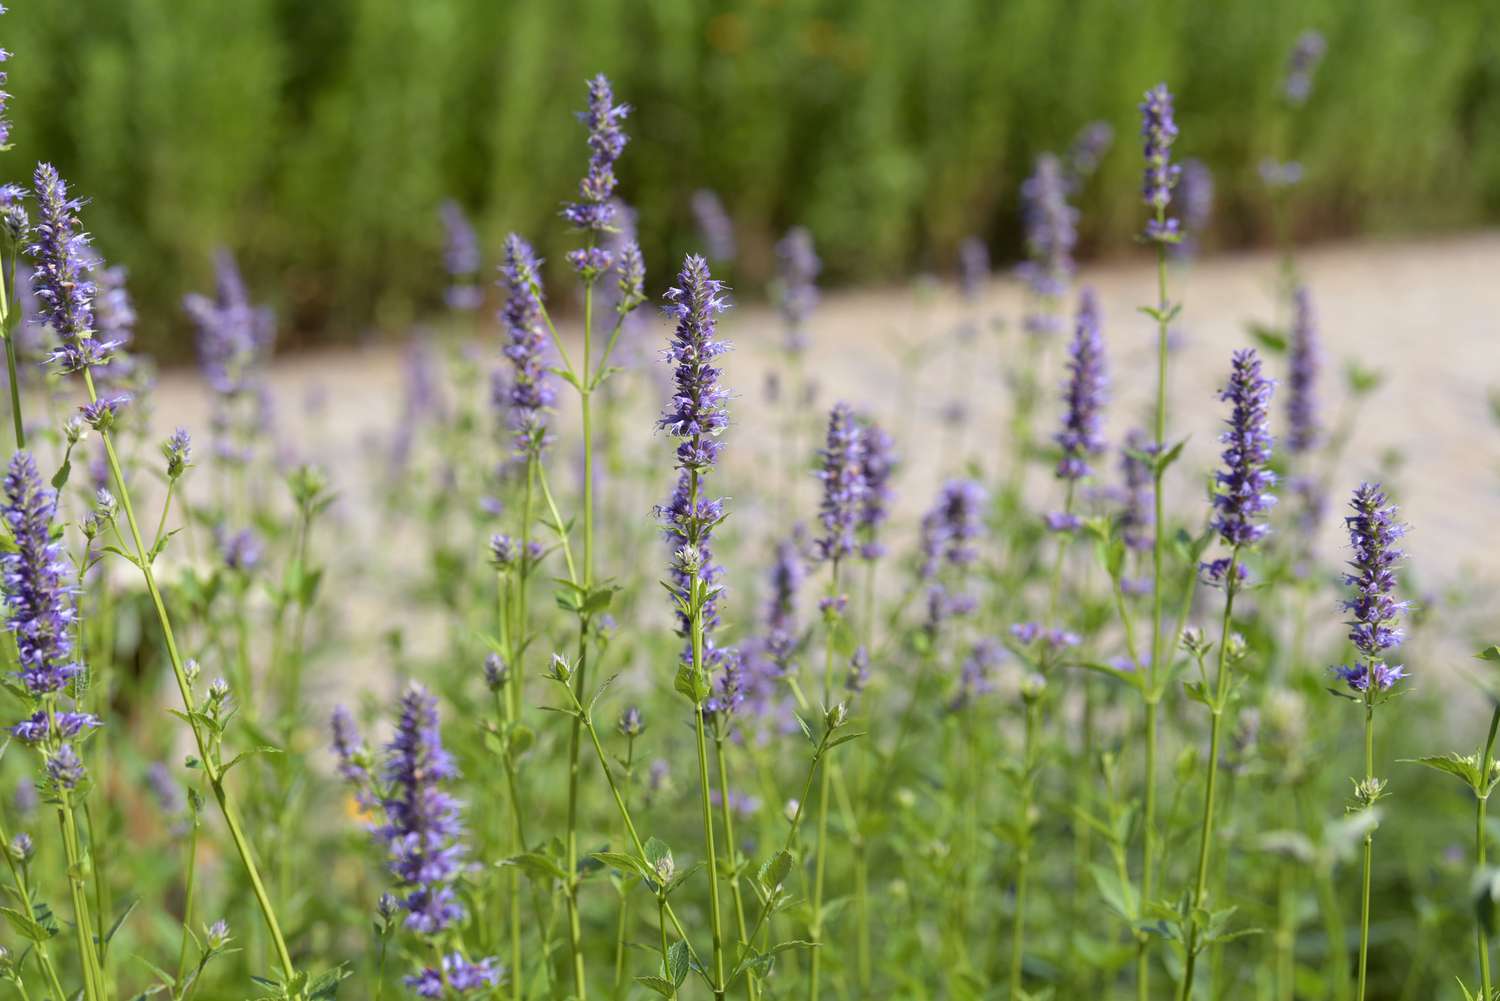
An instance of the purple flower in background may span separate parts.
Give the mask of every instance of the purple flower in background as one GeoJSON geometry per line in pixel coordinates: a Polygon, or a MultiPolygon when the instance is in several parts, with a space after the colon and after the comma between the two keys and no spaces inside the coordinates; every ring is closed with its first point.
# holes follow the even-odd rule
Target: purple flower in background
{"type": "Polygon", "coordinates": [[[1149,550],[1153,546],[1154,502],[1154,488],[1151,467],[1142,457],[1155,453],[1155,446],[1143,430],[1134,429],[1127,434],[1122,450],[1120,466],[1125,488],[1124,503],[1119,517],[1122,537],[1127,547],[1138,551],[1149,550]]]}
{"type": "Polygon", "coordinates": [[[504,247],[501,284],[507,294],[500,318],[508,338],[504,351],[512,366],[508,401],[511,427],[514,431],[517,453],[534,454],[546,445],[546,413],[555,402],[555,393],[546,375],[545,358],[547,335],[543,321],[542,289],[538,261],[528,243],[515,233],[507,237],[504,247]]]}
{"type": "Polygon", "coordinates": [[[444,264],[451,281],[444,298],[450,308],[462,311],[478,310],[484,297],[479,285],[479,276],[482,266],[481,253],[477,234],[462,208],[456,201],[449,199],[440,204],[440,215],[445,234],[444,264]]]}
{"type": "Polygon", "coordinates": [[[824,485],[819,516],[825,532],[816,544],[819,558],[836,562],[855,550],[855,530],[860,504],[866,489],[863,477],[863,446],[860,426],[848,404],[838,403],[830,411],[825,444],[819,455],[819,468],[816,474],[824,485]]]}
{"type": "Polygon", "coordinates": [[[736,243],[733,223],[717,193],[707,188],[702,188],[693,192],[691,199],[691,210],[708,251],[708,257],[719,263],[732,263],[736,256],[736,243]]]}
{"type": "Polygon", "coordinates": [[[957,691],[946,707],[951,712],[957,712],[965,708],[975,699],[995,690],[994,670],[1005,660],[1006,652],[999,642],[985,637],[976,643],[962,665],[957,691]]]}
{"type": "Polygon", "coordinates": [[[694,254],[686,257],[676,285],[667,292],[665,312],[677,321],[665,358],[674,367],[672,398],[658,422],[658,427],[680,440],[676,450],[678,468],[704,472],[716,463],[721,447],[718,438],[727,427],[726,393],[718,384],[720,372],[713,360],[728,350],[728,345],[716,337],[716,316],[728,308],[722,283],[711,278],[706,260],[694,254]]]}
{"type": "MultiPolygon", "coordinates": [[[[588,129],[589,167],[579,186],[579,201],[566,205],[563,215],[574,226],[597,237],[610,229],[614,216],[611,200],[617,184],[614,166],[628,140],[620,126],[631,110],[628,105],[616,104],[610,83],[601,73],[588,82],[588,108],[578,116],[588,129]]],[[[597,255],[598,248],[592,248],[596,253],[575,252],[568,257],[577,269],[586,273],[590,270],[604,271],[612,266],[612,261],[597,255]]]]}
{"type": "MultiPolygon", "coordinates": [[[[9,149],[12,124],[5,115],[10,94],[3,89],[8,83],[8,72],[0,69],[0,150],[9,149]]],[[[0,48],[0,64],[7,63],[11,55],[9,51],[0,48]]],[[[0,15],[6,12],[4,7],[0,5],[0,15]]]]}
{"type": "Polygon", "coordinates": [[[866,560],[875,560],[883,556],[886,550],[877,535],[886,518],[895,493],[890,482],[895,471],[897,460],[893,438],[873,418],[862,418],[862,466],[861,475],[864,485],[858,508],[857,527],[861,534],[860,556],[866,560]]]}
{"type": "Polygon", "coordinates": [[[1189,258],[1197,252],[1199,242],[1211,219],[1214,199],[1214,183],[1212,174],[1207,166],[1197,159],[1188,159],[1183,162],[1178,183],[1178,192],[1182,213],[1181,239],[1174,249],[1175,255],[1180,258],[1189,258]]]}
{"type": "Polygon", "coordinates": [[[921,530],[922,576],[927,579],[935,577],[944,564],[955,567],[966,567],[978,557],[976,544],[983,532],[982,510],[987,498],[983,487],[973,480],[950,480],[942,487],[935,505],[922,519],[921,530]]]}
{"type": "Polygon", "coordinates": [[[1106,444],[1101,434],[1102,411],[1108,382],[1097,298],[1091,289],[1085,288],[1080,295],[1074,338],[1069,351],[1069,378],[1064,388],[1065,417],[1062,431],[1055,437],[1063,453],[1056,468],[1056,475],[1061,479],[1076,480],[1092,474],[1087,459],[1104,451],[1106,444]]]}
{"type": "Polygon", "coordinates": [[[457,769],[441,741],[436,698],[414,682],[402,694],[396,732],[387,749],[388,756],[381,776],[387,787],[380,800],[385,822],[375,831],[390,853],[390,869],[397,882],[407,928],[423,935],[436,935],[463,918],[464,912],[452,885],[462,872],[466,850],[460,840],[463,833],[459,803],[443,789],[445,783],[458,777],[457,769]]]}
{"type": "Polygon", "coordinates": [[[72,574],[62,544],[52,540],[51,531],[57,508],[57,493],[43,485],[34,461],[28,452],[19,452],[13,457],[4,480],[5,505],[1,509],[14,543],[14,549],[0,554],[0,576],[3,580],[8,629],[15,635],[21,679],[31,694],[39,696],[63,689],[83,669],[73,658],[73,635],[76,619],[72,574]]]}
{"type": "Polygon", "coordinates": [[[441,958],[441,970],[431,967],[425,967],[417,974],[407,976],[403,981],[419,997],[430,999],[441,999],[456,994],[462,995],[499,984],[503,971],[494,958],[484,958],[475,964],[467,961],[461,953],[451,952],[441,958]]]}
{"type": "Polygon", "coordinates": [[[807,323],[819,300],[819,293],[816,281],[822,269],[822,263],[815,250],[811,232],[804,227],[798,226],[790,229],[776,246],[777,270],[776,300],[786,326],[785,348],[788,352],[796,354],[805,350],[808,344],[807,323]]]}
{"type": "MultiPolygon", "coordinates": [[[[1269,406],[1274,384],[1262,375],[1261,362],[1254,349],[1244,349],[1234,353],[1229,381],[1219,398],[1232,405],[1227,430],[1221,434],[1223,467],[1217,474],[1212,525],[1226,545],[1236,549],[1254,545],[1270,531],[1262,520],[1276,499],[1269,491],[1276,481],[1275,474],[1268,468],[1272,447],[1272,437],[1269,431],[1269,406]]],[[[1205,568],[1211,580],[1221,580],[1227,572],[1242,574],[1243,568],[1231,567],[1229,558],[1208,564],[1205,568]]]]}
{"type": "Polygon", "coordinates": [[[1293,293],[1293,313],[1288,342],[1289,357],[1286,448],[1292,453],[1301,453],[1314,448],[1322,438],[1316,395],[1316,385],[1321,363],[1316,321],[1310,295],[1306,286],[1298,286],[1293,293]]]}
{"type": "Polygon", "coordinates": [[[965,299],[971,302],[977,302],[982,296],[991,273],[991,261],[988,247],[982,239],[972,235],[961,242],[958,253],[960,291],[965,299]]]}
{"type": "Polygon", "coordinates": [[[791,670],[798,643],[797,600],[805,575],[801,550],[795,539],[785,538],[777,543],[773,562],[768,575],[770,594],[766,602],[764,652],[769,661],[769,670],[773,677],[782,677],[791,670]]]}
{"type": "Polygon", "coordinates": [[[1326,53],[1327,43],[1323,35],[1315,29],[1308,29],[1299,34],[1290,53],[1283,88],[1283,93],[1288,103],[1294,107],[1304,105],[1310,95],[1312,87],[1312,76],[1326,53]]]}
{"type": "Polygon", "coordinates": [[[269,356],[274,342],[274,318],[269,310],[253,306],[234,256],[222,247],[215,255],[216,291],[214,298],[192,293],[184,298],[184,309],[198,327],[197,346],[200,366],[213,389],[224,396],[252,395],[259,390],[259,368],[269,356]]]}
{"type": "Polygon", "coordinates": [[[1292,187],[1301,182],[1304,173],[1302,165],[1295,161],[1279,161],[1274,158],[1266,157],[1259,162],[1257,169],[1263,183],[1274,192],[1292,187]]]}
{"type": "Polygon", "coordinates": [[[1114,128],[1106,121],[1095,121],[1087,124],[1080,130],[1069,153],[1068,165],[1075,187],[1096,172],[1104,157],[1112,147],[1114,140],[1114,128]]]}
{"type": "Polygon", "coordinates": [[[1378,484],[1365,483],[1355,490],[1351,501],[1352,515],[1345,518],[1350,540],[1351,560],[1342,581],[1352,590],[1352,596],[1341,603],[1342,609],[1351,615],[1348,638],[1364,656],[1364,663],[1339,670],[1343,677],[1355,690],[1366,691],[1372,674],[1379,689],[1387,689],[1405,675],[1400,666],[1389,667],[1382,662],[1385,652],[1399,646],[1403,638],[1400,618],[1409,607],[1409,602],[1395,600],[1396,568],[1406,554],[1396,545],[1407,531],[1407,526],[1397,520],[1397,511],[1378,484]]]}
{"type": "Polygon", "coordinates": [[[222,528],[217,529],[215,535],[221,558],[228,569],[238,573],[250,573],[260,564],[262,549],[260,539],[252,529],[247,528],[234,532],[230,532],[222,528]]]}
{"type": "Polygon", "coordinates": [[[330,716],[330,745],[336,757],[338,773],[347,781],[358,786],[368,782],[371,776],[362,760],[368,752],[353,717],[346,707],[339,705],[334,708],[330,716]]]}
{"type": "Polygon", "coordinates": [[[1067,201],[1068,187],[1060,162],[1054,154],[1043,154],[1037,158],[1033,174],[1024,182],[1021,189],[1022,209],[1028,260],[1019,270],[1035,297],[1043,301],[1045,307],[1029,314],[1025,322],[1027,330],[1033,334],[1050,335],[1061,330],[1060,320],[1052,312],[1051,305],[1065,294],[1074,272],[1073,250],[1076,243],[1077,211],[1067,201]]]}
{"type": "Polygon", "coordinates": [[[1181,169],[1171,163],[1171,147],[1178,135],[1178,128],[1175,122],[1172,96],[1164,82],[1147,91],[1141,106],[1144,165],[1143,200],[1154,213],[1147,225],[1145,236],[1149,242],[1174,243],[1179,235],[1179,221],[1167,215],[1172,199],[1172,192],[1181,169]]]}
{"type": "Polygon", "coordinates": [[[38,307],[38,320],[52,329],[59,342],[48,357],[66,373],[107,362],[118,344],[95,337],[93,307],[96,285],[85,276],[91,259],[88,234],[82,231],[78,213],[84,202],[69,197],[67,185],[52,165],[43,163],[35,167],[34,192],[38,206],[38,219],[32,230],[33,242],[26,250],[33,262],[31,285],[38,307]]]}

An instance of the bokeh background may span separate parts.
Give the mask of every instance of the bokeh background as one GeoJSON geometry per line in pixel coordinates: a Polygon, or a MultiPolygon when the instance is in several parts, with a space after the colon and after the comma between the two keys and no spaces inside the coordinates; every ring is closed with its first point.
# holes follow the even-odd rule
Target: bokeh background
{"type": "Polygon", "coordinates": [[[689,203],[694,188],[718,190],[733,217],[742,249],[733,278],[741,299],[755,296],[771,270],[775,237],[794,222],[814,230],[830,283],[875,283],[950,266],[962,237],[981,235],[1000,261],[1019,256],[1018,187],[1038,151],[1065,148],[1086,121],[1110,121],[1120,139],[1080,201],[1085,256],[1129,254],[1139,219],[1135,105],[1143,88],[1167,78],[1178,95],[1184,154],[1202,159],[1215,171],[1217,202],[1210,249],[1267,243],[1271,216],[1257,163],[1292,150],[1306,172],[1287,213],[1299,239],[1468,228],[1500,217],[1500,5],[1484,0],[1268,0],[1232,5],[1175,0],[945,0],[933,3],[810,0],[497,2],[493,0],[235,0],[39,0],[18,4],[3,20],[15,130],[9,170],[49,158],[93,201],[87,218],[105,255],[128,266],[142,316],[141,345],[169,362],[191,354],[180,296],[210,282],[214,247],[233,248],[258,296],[277,306],[283,346],[342,341],[401,330],[442,301],[440,201],[451,196],[473,214],[489,249],[508,228],[530,233],[557,264],[568,236],[555,215],[583,166],[582,129],[566,126],[591,72],[606,71],[622,98],[650,111],[630,121],[631,146],[621,168],[621,195],[640,210],[641,235],[654,275],[698,240],[689,203]],[[1287,53],[1298,33],[1314,26],[1329,40],[1310,103],[1289,117],[1279,93],[1287,53]]]}

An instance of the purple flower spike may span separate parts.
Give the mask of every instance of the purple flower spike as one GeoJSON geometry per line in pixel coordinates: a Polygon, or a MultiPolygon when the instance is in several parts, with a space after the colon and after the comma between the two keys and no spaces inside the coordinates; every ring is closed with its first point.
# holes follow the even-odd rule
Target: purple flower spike
{"type": "Polygon", "coordinates": [[[861,428],[848,404],[837,403],[830,413],[825,447],[820,453],[818,476],[824,485],[820,511],[820,520],[824,528],[824,535],[818,540],[817,551],[820,559],[837,561],[855,551],[855,530],[859,504],[865,493],[866,487],[863,476],[863,448],[861,428]]]}
{"type": "Polygon", "coordinates": [[[82,669],[73,659],[73,634],[76,616],[72,575],[62,543],[52,541],[51,530],[57,507],[57,493],[43,485],[31,454],[19,451],[12,460],[4,480],[5,505],[0,513],[5,518],[16,547],[0,556],[8,629],[15,635],[21,679],[31,693],[38,696],[62,690],[82,669]]]}
{"type": "Polygon", "coordinates": [[[1316,447],[1322,437],[1315,390],[1321,362],[1315,315],[1308,290],[1302,285],[1293,292],[1293,317],[1289,340],[1289,361],[1286,448],[1293,453],[1301,453],[1316,447]]]}
{"type": "Polygon", "coordinates": [[[674,366],[674,393],[657,426],[680,441],[676,451],[679,469],[705,471],[716,463],[721,447],[718,439],[728,425],[726,406],[727,394],[718,384],[720,372],[712,362],[728,350],[728,345],[716,337],[716,316],[728,308],[723,283],[711,278],[706,260],[698,255],[687,256],[675,287],[667,291],[665,312],[677,321],[671,344],[665,352],[666,360],[674,366]]]}
{"type": "Polygon", "coordinates": [[[459,203],[450,199],[444,201],[440,207],[440,215],[445,234],[444,266],[452,282],[444,295],[449,308],[461,311],[473,311],[481,305],[484,296],[478,284],[482,263],[478,236],[459,203]]]}
{"type": "Polygon", "coordinates": [[[1005,649],[1000,643],[988,637],[977,642],[962,665],[957,692],[947,705],[949,712],[961,711],[977,698],[995,691],[994,671],[1007,657],[1005,649]]]}
{"type": "Polygon", "coordinates": [[[885,553],[885,547],[878,537],[879,528],[886,520],[895,493],[890,482],[895,471],[897,459],[893,438],[872,419],[865,418],[862,425],[862,477],[865,488],[859,503],[857,526],[862,534],[860,554],[864,560],[880,559],[885,553]]]}
{"type": "MultiPolygon", "coordinates": [[[[1037,158],[1033,174],[1022,184],[1021,194],[1028,260],[1019,270],[1035,297],[1049,303],[1063,297],[1074,272],[1073,252],[1077,237],[1076,231],[1078,212],[1067,202],[1068,186],[1060,161],[1053,154],[1043,154],[1037,158]]],[[[1026,326],[1028,332],[1039,335],[1050,335],[1059,332],[1060,324],[1048,309],[1028,315],[1026,326]]]]}
{"type": "Polygon", "coordinates": [[[1220,435],[1224,468],[1217,473],[1217,488],[1213,501],[1215,512],[1212,524],[1224,542],[1234,548],[1252,546],[1266,536],[1270,529],[1261,520],[1276,501],[1269,491],[1276,481],[1275,474],[1268,468],[1272,446],[1268,412],[1274,384],[1262,375],[1260,359],[1252,348],[1235,352],[1229,381],[1219,398],[1233,406],[1227,430],[1220,435]]]}
{"type": "Polygon", "coordinates": [[[1183,162],[1179,184],[1179,192],[1183,215],[1181,238],[1175,249],[1178,258],[1189,258],[1197,252],[1199,242],[1211,219],[1214,199],[1214,182],[1212,173],[1207,166],[1197,159],[1188,159],[1183,162]]]}
{"type": "Polygon", "coordinates": [[[77,788],[86,779],[87,774],[82,762],[72,744],[64,744],[48,757],[45,764],[46,774],[49,780],[60,789],[69,790],[77,788]]]}
{"type": "Polygon", "coordinates": [[[106,363],[119,344],[95,337],[93,307],[96,286],[86,276],[91,259],[89,235],[82,230],[78,214],[84,202],[69,196],[67,184],[51,164],[38,164],[34,174],[34,192],[38,207],[38,218],[32,232],[35,241],[26,249],[34,264],[31,283],[38,310],[38,322],[51,327],[59,342],[48,357],[65,373],[106,363]]]}
{"type": "Polygon", "coordinates": [[[920,541],[920,577],[927,583],[928,629],[934,629],[950,616],[965,614],[973,608],[973,599],[962,589],[968,570],[978,557],[977,543],[983,532],[982,510],[987,496],[979,483],[967,480],[953,480],[944,485],[934,506],[922,519],[920,541]],[[944,568],[951,571],[944,580],[944,568]]]}
{"type": "Polygon", "coordinates": [[[1342,602],[1342,609],[1351,614],[1349,638],[1371,664],[1382,667],[1378,662],[1387,650],[1397,647],[1404,638],[1399,619],[1409,606],[1408,602],[1395,600],[1396,568],[1405,555],[1395,544],[1406,534],[1407,526],[1397,520],[1397,508],[1389,503],[1380,485],[1365,483],[1356,490],[1351,501],[1352,515],[1345,518],[1352,556],[1343,582],[1353,590],[1353,596],[1342,602]]]}
{"type": "Polygon", "coordinates": [[[1171,163],[1171,147],[1179,133],[1174,117],[1173,98],[1164,82],[1147,91],[1141,105],[1144,164],[1143,201],[1153,212],[1153,218],[1148,222],[1145,236],[1148,241],[1160,243],[1174,243],[1179,237],[1179,222],[1167,215],[1172,199],[1172,190],[1177,182],[1180,168],[1171,163]]]}
{"type": "Polygon", "coordinates": [[[1063,396],[1066,411],[1063,429],[1055,438],[1063,452],[1055,473],[1060,479],[1077,480],[1092,474],[1087,459],[1103,452],[1106,447],[1100,429],[1108,382],[1097,298],[1091,289],[1084,289],[1081,294],[1068,367],[1070,375],[1063,396]]]}
{"type": "Polygon", "coordinates": [[[1075,185],[1093,175],[1113,145],[1114,139],[1114,128],[1106,121],[1094,121],[1086,125],[1079,132],[1069,153],[1069,167],[1075,185]]]}
{"type": "Polygon", "coordinates": [[[991,273],[991,261],[988,247],[982,239],[976,236],[972,236],[962,241],[958,250],[959,270],[959,286],[963,297],[970,302],[977,302],[982,296],[991,273]]]}
{"type": "MultiPolygon", "coordinates": [[[[589,167],[579,186],[579,200],[566,206],[562,215],[575,226],[596,236],[610,231],[615,212],[611,200],[617,184],[614,166],[628,140],[620,126],[631,110],[628,105],[616,104],[610,83],[601,73],[588,82],[588,109],[578,116],[588,129],[589,167]]],[[[578,252],[569,255],[570,261],[582,272],[601,272],[612,267],[612,261],[600,258],[598,248],[592,248],[596,253],[578,252]]]]}
{"type": "Polygon", "coordinates": [[[691,209],[708,251],[708,257],[718,263],[725,264],[733,262],[736,256],[736,243],[733,223],[717,193],[705,188],[694,191],[691,198],[691,209]]]}
{"type": "Polygon", "coordinates": [[[777,295],[778,306],[786,325],[785,349],[794,354],[800,353],[808,347],[807,323],[820,298],[816,281],[822,269],[822,263],[815,250],[812,234],[804,226],[791,228],[776,246],[776,255],[778,264],[777,295]]]}
{"type": "Polygon", "coordinates": [[[1134,429],[1127,434],[1121,454],[1120,467],[1124,481],[1125,502],[1120,514],[1121,533],[1127,547],[1138,551],[1151,549],[1153,544],[1154,504],[1154,486],[1150,465],[1141,457],[1153,454],[1156,447],[1145,432],[1139,429],[1134,429]]]}
{"type": "Polygon", "coordinates": [[[1323,35],[1315,29],[1307,29],[1298,36],[1289,56],[1283,92],[1288,103],[1294,107],[1305,104],[1311,92],[1313,75],[1326,52],[1327,44],[1323,35]]]}
{"type": "Polygon", "coordinates": [[[386,818],[375,834],[389,848],[390,868],[399,886],[406,927],[422,935],[436,935],[462,919],[465,913],[452,885],[462,871],[466,849],[460,840],[463,834],[459,804],[443,789],[443,784],[457,777],[457,769],[441,741],[436,698],[414,683],[402,694],[396,732],[387,749],[388,757],[381,777],[388,787],[379,803],[386,818]]]}
{"type": "Polygon", "coordinates": [[[542,289],[538,261],[527,241],[512,233],[505,241],[500,283],[507,297],[500,316],[508,338],[504,351],[512,366],[512,375],[507,396],[510,423],[514,432],[517,454],[537,454],[547,443],[546,414],[555,403],[555,393],[547,376],[545,365],[547,334],[543,320],[542,289]]]}
{"type": "Polygon", "coordinates": [[[504,972],[494,958],[484,958],[472,964],[459,953],[454,952],[442,956],[440,970],[430,967],[423,968],[419,973],[406,977],[403,982],[420,998],[439,999],[456,995],[463,995],[498,985],[504,972]]]}
{"type": "MultiPolygon", "coordinates": [[[[10,149],[11,122],[5,115],[10,94],[3,89],[8,81],[8,73],[0,69],[0,150],[10,149]]],[[[7,62],[12,54],[8,51],[0,48],[0,64],[7,62]]],[[[0,14],[5,13],[5,8],[0,5],[0,14]]]]}

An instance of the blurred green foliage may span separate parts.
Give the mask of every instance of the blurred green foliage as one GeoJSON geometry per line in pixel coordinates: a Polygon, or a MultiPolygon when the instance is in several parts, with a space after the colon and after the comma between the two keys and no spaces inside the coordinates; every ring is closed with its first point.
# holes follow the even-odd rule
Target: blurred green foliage
{"type": "MultiPolygon", "coordinates": [[[[149,346],[169,354],[181,340],[180,294],[209,283],[211,249],[222,243],[240,252],[252,282],[303,340],[347,338],[368,326],[400,327],[440,300],[438,202],[452,195],[476,213],[490,251],[506,229],[556,235],[555,213],[585,164],[582,130],[571,114],[583,104],[585,76],[602,69],[637,111],[620,171],[623,195],[640,208],[643,239],[659,292],[672,257],[696,244],[688,196],[699,185],[718,189],[735,217],[743,250],[735,284],[753,290],[767,274],[776,233],[796,221],[814,229],[832,280],[889,280],[913,268],[945,269],[961,237],[981,233],[1003,255],[1017,249],[1016,188],[1037,151],[1064,147],[1088,119],[1110,120],[1120,140],[1082,202],[1085,247],[1123,249],[1139,221],[1135,106],[1143,89],[1164,78],[1179,95],[1180,149],[1215,168],[1220,202],[1212,244],[1242,244],[1267,236],[1266,196],[1255,173],[1259,158],[1286,148],[1307,166],[1292,213],[1301,236],[1469,225],[1500,214],[1500,5],[1484,0],[1236,0],[944,0],[933,2],[602,0],[56,0],[19,5],[0,21],[0,41],[9,50],[16,144],[5,173],[22,176],[36,158],[49,158],[93,201],[86,218],[105,253],[130,267],[149,346]],[[1310,104],[1289,119],[1278,93],[1291,39],[1313,25],[1330,41],[1310,104]]],[[[542,247],[556,266],[567,243],[549,235],[542,247]]]]}

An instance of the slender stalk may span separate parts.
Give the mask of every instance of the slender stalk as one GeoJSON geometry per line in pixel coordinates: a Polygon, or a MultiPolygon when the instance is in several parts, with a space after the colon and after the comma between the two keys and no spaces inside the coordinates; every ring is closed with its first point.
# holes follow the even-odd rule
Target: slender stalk
{"type": "MultiPolygon", "coordinates": [[[[1148,664],[1145,690],[1144,807],[1142,822],[1142,855],[1141,902],[1149,904],[1154,897],[1157,785],[1156,755],[1158,732],[1158,704],[1161,697],[1163,644],[1163,564],[1165,539],[1163,481],[1164,469],[1157,464],[1153,471],[1152,614],[1151,658],[1148,664]]],[[[1165,245],[1157,244],[1157,299],[1158,303],[1157,372],[1154,437],[1156,456],[1161,456],[1165,449],[1167,418],[1168,326],[1167,313],[1167,262],[1165,245]]],[[[1141,932],[1137,936],[1137,1001],[1150,1001],[1150,959],[1151,935],[1141,932]]],[[[1164,210],[1158,210],[1158,220],[1164,216],[1164,210]]]]}
{"type": "MultiPolygon", "coordinates": [[[[1191,997],[1197,955],[1200,949],[1196,913],[1203,903],[1206,892],[1213,830],[1216,787],[1224,710],[1229,689],[1228,682],[1229,666],[1227,657],[1238,568],[1239,547],[1234,547],[1224,579],[1226,595],[1218,653],[1215,688],[1209,708],[1211,713],[1210,743],[1195,884],[1191,900],[1192,912],[1180,999],[1184,1001],[1191,997]]],[[[1211,698],[1205,690],[1205,698],[1211,698]]]]}
{"type": "Polygon", "coordinates": [[[1009,996],[1012,1001],[1022,998],[1022,988],[1024,957],[1025,916],[1031,852],[1031,819],[1040,697],[1029,699],[1026,706],[1022,769],[1023,773],[1018,809],[1020,816],[1014,907],[1011,941],[1011,956],[1009,976],[1009,996]]]}
{"type": "MultiPolygon", "coordinates": [[[[22,910],[29,921],[36,923],[36,913],[33,905],[31,888],[26,877],[24,865],[18,862],[10,847],[12,843],[0,820],[0,853],[5,857],[22,910]]],[[[70,997],[61,985],[51,954],[47,939],[43,938],[35,942],[33,949],[40,967],[55,998],[60,999],[70,997]]]]}
{"type": "MultiPolygon", "coordinates": [[[[810,938],[814,945],[811,951],[808,1001],[818,1001],[820,989],[824,890],[831,769],[824,768],[820,780],[817,842],[815,850],[814,881],[810,938]]],[[[831,698],[834,651],[834,634],[831,618],[826,633],[824,668],[822,684],[823,704],[826,710],[831,698]]],[[[832,562],[829,598],[838,599],[840,562],[836,557],[832,562]]]]}
{"type": "Polygon", "coordinates": [[[189,944],[192,938],[190,930],[192,924],[196,889],[196,865],[199,825],[196,809],[192,810],[190,817],[191,824],[187,852],[182,935],[180,940],[176,979],[177,988],[180,990],[187,971],[189,944]]]}
{"type": "MultiPolygon", "coordinates": [[[[1374,831],[1373,826],[1364,834],[1363,845],[1360,941],[1356,1001],[1364,1001],[1366,993],[1373,856],[1373,841],[1374,831]]],[[[1365,779],[1368,786],[1374,782],[1374,758],[1373,695],[1377,687],[1372,681],[1368,687],[1365,698],[1365,779]]],[[[1372,664],[1369,677],[1374,675],[1372,664]]]]}
{"type": "Polygon", "coordinates": [[[85,983],[85,995],[92,1001],[106,999],[98,952],[93,939],[93,931],[84,876],[84,865],[69,790],[60,789],[57,813],[68,864],[67,876],[73,905],[80,957],[85,983]]]}
{"type": "MultiPolygon", "coordinates": [[[[1497,733],[1500,728],[1500,704],[1497,704],[1493,712],[1485,746],[1481,759],[1481,783],[1483,790],[1476,798],[1475,850],[1476,854],[1476,871],[1484,871],[1487,859],[1487,840],[1486,821],[1489,775],[1493,765],[1493,754],[1497,733]]],[[[1476,931],[1481,980],[1481,996],[1488,1001],[1493,995],[1489,950],[1489,938],[1484,921],[1477,921],[1476,931]]]]}
{"type": "MultiPolygon", "coordinates": [[[[695,704],[695,733],[698,757],[701,805],[702,809],[705,847],[709,873],[711,934],[712,938],[713,972],[712,982],[715,999],[722,999],[725,993],[724,984],[723,941],[718,884],[718,863],[709,791],[710,785],[702,702],[695,704]]],[[[694,614],[693,631],[693,659],[696,676],[701,676],[703,651],[703,630],[701,608],[694,614]]]]}
{"type": "MultiPolygon", "coordinates": [[[[290,979],[296,975],[296,970],[249,844],[241,825],[236,808],[223,783],[223,773],[218,763],[209,753],[209,746],[200,724],[190,718],[197,710],[194,696],[189,684],[164,600],[148,557],[111,434],[105,430],[100,432],[120,504],[125,513],[134,551],[134,561],[141,571],[155,610],[183,704],[190,721],[199,759],[263,917],[285,976],[290,979]]],[[[90,402],[97,402],[98,398],[91,371],[84,369],[82,373],[90,402]]]]}
{"type": "MultiPolygon", "coordinates": [[[[734,834],[733,815],[730,800],[730,787],[724,743],[725,735],[716,722],[714,735],[715,755],[719,782],[721,815],[725,836],[725,844],[731,866],[730,885],[737,925],[738,943],[742,950],[748,946],[749,941],[739,873],[738,851],[734,834]]],[[[747,977],[747,994],[753,1001],[759,997],[758,984],[752,972],[747,977]]]]}

